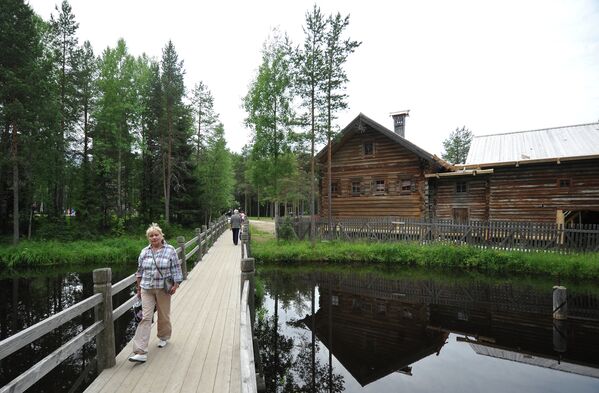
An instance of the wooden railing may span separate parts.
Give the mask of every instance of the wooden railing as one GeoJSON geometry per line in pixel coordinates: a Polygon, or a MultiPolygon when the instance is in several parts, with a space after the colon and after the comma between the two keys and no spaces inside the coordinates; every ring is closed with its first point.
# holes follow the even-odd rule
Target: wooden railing
{"type": "MultiPolygon", "coordinates": [[[[448,220],[422,220],[393,217],[381,217],[379,218],[351,218],[335,219],[330,227],[327,219],[316,219],[316,235],[318,239],[356,241],[410,241],[424,244],[437,243],[468,244],[476,247],[526,251],[539,250],[550,250],[564,252],[599,252],[599,224],[578,224],[566,225],[550,223],[491,221],[471,221],[464,223],[448,220]]],[[[308,217],[296,217],[292,219],[282,218],[278,219],[277,228],[290,224],[299,240],[309,239],[310,221],[308,217]]]]}
{"type": "MultiPolygon", "coordinates": [[[[112,306],[112,296],[129,288],[135,281],[135,273],[129,276],[115,284],[111,284],[111,268],[103,268],[94,270],[93,274],[94,290],[94,295],[12,336],[0,341],[0,361],[10,355],[41,337],[93,308],[95,313],[95,322],[84,330],[6,385],[0,388],[0,393],[12,393],[23,392],[77,351],[85,344],[96,338],[97,359],[98,371],[114,366],[116,361],[114,327],[114,321],[131,309],[137,298],[136,294],[114,310],[112,306]]],[[[197,262],[201,261],[202,257],[214,242],[227,228],[227,220],[223,215],[208,227],[204,226],[200,229],[196,229],[197,236],[186,242],[183,237],[178,238],[179,247],[176,249],[185,279],[187,276],[187,261],[197,253],[197,262]],[[186,255],[186,249],[192,245],[196,246],[186,255]]]]}
{"type": "Polygon", "coordinates": [[[251,257],[250,246],[250,239],[251,239],[249,222],[246,221],[242,226],[241,237],[241,279],[240,330],[240,351],[241,393],[255,393],[264,390],[264,380],[261,374],[257,375],[256,370],[261,370],[260,358],[258,350],[257,341],[254,336],[255,305],[254,303],[255,281],[255,260],[251,257]]]}

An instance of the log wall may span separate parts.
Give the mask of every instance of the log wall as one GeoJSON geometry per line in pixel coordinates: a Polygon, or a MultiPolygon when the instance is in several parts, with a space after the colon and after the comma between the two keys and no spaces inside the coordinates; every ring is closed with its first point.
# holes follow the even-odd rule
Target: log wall
{"type": "Polygon", "coordinates": [[[592,160],[567,162],[559,164],[555,163],[539,165],[529,165],[517,167],[501,167],[495,168],[495,173],[491,175],[489,208],[491,220],[527,221],[544,222],[556,222],[556,210],[572,211],[577,210],[599,210],[599,159],[592,160]],[[561,179],[569,181],[570,187],[560,187],[561,179]]]}
{"type": "MultiPolygon", "coordinates": [[[[380,133],[367,128],[363,133],[354,133],[338,150],[333,151],[332,166],[332,182],[337,184],[337,191],[332,194],[332,217],[373,216],[397,216],[417,218],[424,218],[426,209],[425,187],[426,181],[424,174],[431,172],[429,163],[411,151],[380,133]],[[364,155],[364,143],[374,143],[374,154],[364,155]],[[376,192],[376,180],[385,180],[385,192],[376,192]],[[360,182],[360,193],[352,193],[352,182],[360,182]],[[402,181],[410,181],[410,190],[401,190],[402,181]]],[[[321,217],[328,217],[328,184],[326,154],[321,163],[322,180],[321,185],[321,217]]]]}

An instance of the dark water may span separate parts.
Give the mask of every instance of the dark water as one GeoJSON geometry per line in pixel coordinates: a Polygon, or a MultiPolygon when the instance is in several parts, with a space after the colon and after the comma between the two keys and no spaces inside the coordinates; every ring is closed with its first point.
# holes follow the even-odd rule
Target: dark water
{"type": "MultiPolygon", "coordinates": [[[[92,267],[71,267],[66,270],[53,269],[4,272],[4,276],[0,278],[0,340],[8,337],[68,307],[93,295],[92,267]]],[[[0,361],[0,387],[6,384],[82,331],[94,322],[93,308],[82,315],[0,361]]],[[[95,359],[95,341],[93,340],[27,390],[27,392],[66,392],[71,393],[82,392],[93,380],[97,374],[95,359]]],[[[116,353],[120,351],[133,336],[135,327],[132,312],[123,314],[115,323],[116,353]]],[[[112,267],[113,284],[133,273],[137,266],[112,267]]],[[[125,290],[113,297],[113,304],[115,308],[133,295],[133,288],[129,291],[125,290]]]]}
{"type": "Polygon", "coordinates": [[[599,392],[599,286],[575,284],[568,286],[570,319],[564,324],[552,321],[552,282],[448,276],[428,276],[423,273],[368,273],[312,272],[304,270],[258,267],[258,276],[265,293],[264,302],[258,310],[257,331],[260,342],[260,355],[268,392],[540,392],[599,392]]]}

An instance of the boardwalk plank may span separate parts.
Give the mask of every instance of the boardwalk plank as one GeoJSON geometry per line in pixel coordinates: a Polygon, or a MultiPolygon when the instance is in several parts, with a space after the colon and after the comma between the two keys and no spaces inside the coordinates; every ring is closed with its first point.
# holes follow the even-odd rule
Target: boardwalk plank
{"type": "Polygon", "coordinates": [[[131,342],[118,354],[115,367],[103,371],[84,393],[145,392],[227,392],[240,390],[239,363],[239,315],[240,311],[239,298],[239,247],[232,246],[228,230],[219,238],[200,263],[195,267],[172,300],[171,318],[173,325],[173,336],[165,348],[157,348],[156,325],[153,326],[150,339],[148,361],[144,364],[129,363],[127,359],[131,352],[131,342]]]}

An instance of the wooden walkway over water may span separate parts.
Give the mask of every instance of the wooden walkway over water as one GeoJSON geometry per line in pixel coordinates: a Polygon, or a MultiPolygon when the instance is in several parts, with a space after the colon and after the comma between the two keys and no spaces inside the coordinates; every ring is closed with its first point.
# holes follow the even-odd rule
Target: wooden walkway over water
{"type": "Polygon", "coordinates": [[[149,346],[148,361],[144,364],[128,362],[128,357],[131,353],[131,344],[127,345],[117,357],[115,366],[104,370],[88,388],[86,393],[131,392],[149,393],[154,392],[219,392],[240,392],[240,265],[241,253],[240,246],[233,245],[230,231],[226,230],[218,239],[201,261],[193,269],[172,299],[171,318],[173,329],[172,337],[165,348],[157,348],[156,327],[154,323],[149,346]]]}

